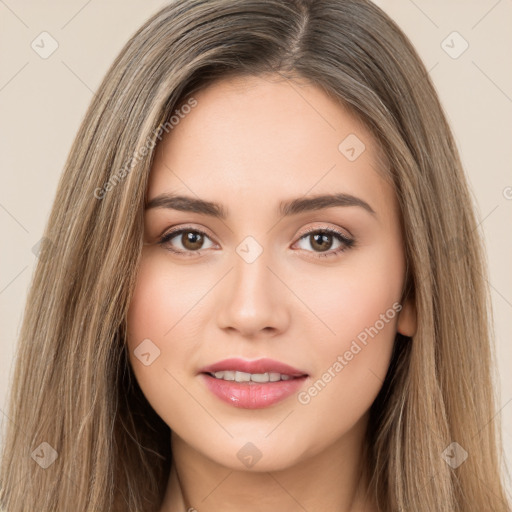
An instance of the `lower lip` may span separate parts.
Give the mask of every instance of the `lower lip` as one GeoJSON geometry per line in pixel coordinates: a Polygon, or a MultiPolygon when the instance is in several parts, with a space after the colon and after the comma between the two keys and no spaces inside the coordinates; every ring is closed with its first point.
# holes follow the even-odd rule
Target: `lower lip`
{"type": "Polygon", "coordinates": [[[248,382],[240,383],[233,381],[229,381],[218,379],[207,374],[201,374],[209,390],[219,398],[225,402],[236,407],[248,409],[258,409],[267,407],[276,403],[284,399],[297,392],[304,383],[307,377],[305,376],[284,381],[280,380],[275,382],[261,383],[248,382]]]}

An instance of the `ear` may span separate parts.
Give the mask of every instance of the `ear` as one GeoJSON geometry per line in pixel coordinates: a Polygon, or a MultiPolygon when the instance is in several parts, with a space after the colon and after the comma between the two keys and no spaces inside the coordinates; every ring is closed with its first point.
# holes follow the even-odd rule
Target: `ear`
{"type": "Polygon", "coordinates": [[[417,318],[415,304],[413,298],[408,298],[402,306],[403,306],[399,313],[397,325],[397,329],[399,333],[405,336],[411,337],[415,335],[417,328],[417,318]]]}

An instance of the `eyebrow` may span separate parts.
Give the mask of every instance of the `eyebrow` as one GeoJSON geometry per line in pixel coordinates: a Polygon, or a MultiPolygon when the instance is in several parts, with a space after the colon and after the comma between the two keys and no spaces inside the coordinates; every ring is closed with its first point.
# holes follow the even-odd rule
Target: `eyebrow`
{"type": "MultiPolygon", "coordinates": [[[[376,213],[370,205],[365,201],[353,195],[344,193],[336,193],[297,198],[292,200],[282,201],[279,205],[278,213],[283,216],[290,216],[305,212],[314,211],[335,207],[360,207],[376,217],[376,213]]],[[[150,200],[145,206],[145,210],[157,208],[165,208],[205,215],[224,220],[228,217],[227,211],[222,204],[197,198],[186,196],[167,193],[163,193],[150,200]]]]}

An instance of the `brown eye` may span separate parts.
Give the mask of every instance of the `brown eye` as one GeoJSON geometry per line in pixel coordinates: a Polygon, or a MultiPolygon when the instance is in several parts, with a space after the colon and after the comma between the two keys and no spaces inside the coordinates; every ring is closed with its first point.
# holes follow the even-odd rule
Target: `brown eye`
{"type": "Polygon", "coordinates": [[[199,230],[188,228],[183,228],[178,230],[172,231],[166,234],[159,240],[159,244],[163,246],[172,252],[192,255],[203,249],[209,248],[213,245],[212,242],[210,246],[204,247],[205,242],[210,239],[206,234],[199,230]]]}
{"type": "Polygon", "coordinates": [[[316,257],[325,257],[334,256],[354,246],[355,240],[346,236],[342,233],[332,229],[317,229],[304,234],[297,243],[307,242],[313,251],[309,250],[304,247],[300,247],[301,249],[305,249],[309,252],[316,253],[316,257]],[[337,241],[338,246],[331,250],[331,249],[337,241]]]}
{"type": "Polygon", "coordinates": [[[181,242],[184,247],[188,250],[194,251],[195,250],[199,250],[204,242],[203,235],[198,232],[190,231],[186,231],[181,234],[181,242]]]}
{"type": "Polygon", "coordinates": [[[317,234],[309,234],[310,239],[311,247],[321,252],[325,251],[330,249],[333,243],[333,235],[331,234],[315,233],[317,234]]]}

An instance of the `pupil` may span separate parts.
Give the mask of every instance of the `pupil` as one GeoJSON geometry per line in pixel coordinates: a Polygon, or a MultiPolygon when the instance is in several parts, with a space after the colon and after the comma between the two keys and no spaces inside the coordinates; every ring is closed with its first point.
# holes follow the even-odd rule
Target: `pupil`
{"type": "Polygon", "coordinates": [[[315,234],[313,235],[312,235],[314,242],[312,246],[318,245],[319,250],[324,251],[329,249],[332,245],[332,235],[324,234],[315,234]]]}
{"type": "Polygon", "coordinates": [[[183,245],[191,250],[197,250],[202,244],[202,235],[199,233],[191,232],[187,232],[183,234],[184,238],[184,244],[182,239],[182,241],[183,245]]]}

